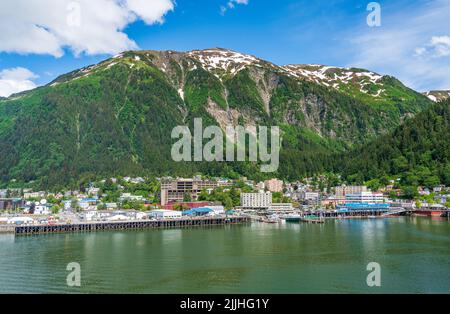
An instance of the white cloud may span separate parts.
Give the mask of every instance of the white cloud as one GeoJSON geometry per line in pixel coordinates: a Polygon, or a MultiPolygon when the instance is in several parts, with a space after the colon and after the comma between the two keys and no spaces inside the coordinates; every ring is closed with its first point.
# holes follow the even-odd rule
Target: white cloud
{"type": "Polygon", "coordinates": [[[249,1],[250,0],[229,0],[226,5],[221,6],[220,11],[221,9],[221,14],[223,15],[230,9],[234,9],[236,5],[247,5],[249,1]]]}
{"type": "Polygon", "coordinates": [[[14,68],[6,69],[0,71],[0,97],[7,97],[14,93],[17,93],[25,90],[29,90],[35,88],[36,84],[32,80],[39,77],[32,72],[25,68],[21,67],[14,68]]]}
{"type": "Polygon", "coordinates": [[[435,56],[437,57],[441,57],[450,56],[450,36],[433,36],[430,44],[433,48],[435,52],[435,56]]]}
{"type": "Polygon", "coordinates": [[[165,14],[174,9],[174,0],[33,0],[1,0],[0,5],[0,52],[14,52],[24,54],[48,54],[58,57],[62,56],[66,47],[70,49],[76,54],[114,54],[121,51],[137,48],[137,44],[127,36],[124,30],[129,24],[139,19],[143,20],[147,24],[163,23],[165,14]]]}
{"type": "Polygon", "coordinates": [[[432,0],[414,9],[406,8],[402,11],[391,15],[390,10],[382,7],[383,21],[382,27],[374,28],[364,27],[359,34],[349,34],[350,40],[349,52],[354,55],[348,65],[366,68],[382,73],[394,75],[407,85],[417,90],[422,91],[433,89],[450,89],[450,37],[450,0],[432,0]]]}

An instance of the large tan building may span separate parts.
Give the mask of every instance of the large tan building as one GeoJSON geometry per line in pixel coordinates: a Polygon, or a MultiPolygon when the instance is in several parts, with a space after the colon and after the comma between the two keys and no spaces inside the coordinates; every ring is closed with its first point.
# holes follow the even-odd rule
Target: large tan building
{"type": "Polygon", "coordinates": [[[348,194],[360,193],[364,192],[368,192],[368,190],[366,186],[351,186],[341,185],[343,186],[339,186],[335,187],[335,196],[339,198],[344,197],[348,194]]]}
{"type": "Polygon", "coordinates": [[[232,186],[232,181],[227,181],[203,180],[196,178],[178,178],[176,179],[162,179],[161,184],[161,205],[164,206],[170,203],[182,202],[186,194],[190,195],[192,201],[196,201],[201,191],[207,189],[214,189],[220,187],[228,187],[232,186]]]}
{"type": "Polygon", "coordinates": [[[265,187],[268,191],[273,192],[282,192],[283,190],[283,181],[273,178],[274,179],[267,180],[263,183],[265,183],[265,187]]]}

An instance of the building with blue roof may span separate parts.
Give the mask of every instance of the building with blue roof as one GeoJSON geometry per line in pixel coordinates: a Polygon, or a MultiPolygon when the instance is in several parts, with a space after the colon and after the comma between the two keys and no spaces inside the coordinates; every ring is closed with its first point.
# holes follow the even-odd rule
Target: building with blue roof
{"type": "Polygon", "coordinates": [[[210,213],[214,211],[210,208],[206,207],[201,207],[197,208],[193,208],[188,210],[183,211],[183,215],[186,216],[202,216],[210,214],[210,213]]]}

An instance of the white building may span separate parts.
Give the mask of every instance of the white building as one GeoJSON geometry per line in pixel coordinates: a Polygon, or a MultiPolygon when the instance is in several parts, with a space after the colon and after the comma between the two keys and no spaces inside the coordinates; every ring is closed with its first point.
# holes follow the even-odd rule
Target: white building
{"type": "Polygon", "coordinates": [[[220,205],[210,205],[206,206],[206,207],[211,209],[212,211],[211,215],[220,215],[225,213],[225,211],[224,206],[220,205]]]}
{"type": "Polygon", "coordinates": [[[109,210],[114,210],[118,208],[118,207],[117,203],[105,203],[106,209],[109,210]]]}
{"type": "Polygon", "coordinates": [[[272,211],[292,211],[293,209],[292,203],[273,203],[269,206],[269,210],[272,211]]]}
{"type": "Polygon", "coordinates": [[[133,195],[130,193],[122,193],[119,199],[121,201],[127,200],[132,201],[143,201],[146,199],[143,196],[139,195],[133,195]]]}
{"type": "Polygon", "coordinates": [[[272,203],[272,193],[268,192],[266,193],[264,192],[260,193],[262,192],[258,193],[241,193],[241,207],[243,208],[254,209],[268,209],[269,207],[272,203]]]}
{"type": "Polygon", "coordinates": [[[384,198],[382,193],[370,192],[359,192],[357,193],[353,193],[347,194],[345,195],[345,199],[346,203],[382,203],[384,202],[384,198]]]}
{"type": "Polygon", "coordinates": [[[310,201],[317,201],[319,198],[319,192],[307,192],[305,191],[301,193],[301,197],[303,200],[310,201]]]}
{"type": "Polygon", "coordinates": [[[149,216],[148,213],[141,212],[137,212],[135,217],[137,220],[141,220],[148,219],[149,216]]]}
{"type": "Polygon", "coordinates": [[[35,205],[34,214],[37,215],[46,215],[50,214],[50,206],[46,204],[37,204],[39,205],[35,205]]]}
{"type": "Polygon", "coordinates": [[[36,198],[34,199],[44,198],[46,194],[46,192],[42,191],[38,191],[40,192],[32,192],[24,193],[24,199],[25,199],[36,198]]]}
{"type": "Polygon", "coordinates": [[[88,195],[94,196],[98,196],[100,191],[100,188],[92,187],[90,187],[87,191],[88,195]]]}
{"type": "Polygon", "coordinates": [[[166,219],[181,218],[182,216],[182,212],[180,211],[167,210],[163,209],[158,209],[160,210],[154,210],[150,212],[150,216],[157,219],[166,219]]]}

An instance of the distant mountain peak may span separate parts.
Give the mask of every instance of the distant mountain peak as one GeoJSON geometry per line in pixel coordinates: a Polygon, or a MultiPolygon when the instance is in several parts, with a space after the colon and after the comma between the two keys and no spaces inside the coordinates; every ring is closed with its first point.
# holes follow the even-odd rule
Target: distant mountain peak
{"type": "Polygon", "coordinates": [[[376,97],[380,96],[384,91],[383,85],[381,81],[383,76],[373,72],[364,69],[352,68],[344,68],[340,67],[315,64],[291,64],[281,67],[290,75],[299,78],[301,78],[329,87],[339,90],[345,90],[347,85],[354,85],[361,93],[371,94],[376,97]],[[378,87],[374,93],[373,90],[374,84],[378,86],[378,87]]]}
{"type": "Polygon", "coordinates": [[[435,102],[437,102],[445,100],[449,98],[450,98],[450,90],[432,90],[434,91],[430,91],[423,93],[426,96],[431,100],[435,102]]]}
{"type": "Polygon", "coordinates": [[[268,64],[268,62],[260,60],[254,56],[247,54],[245,54],[231,50],[222,48],[209,48],[211,49],[198,50],[194,50],[187,53],[187,57],[188,56],[196,60],[201,64],[204,69],[211,71],[221,71],[221,72],[233,75],[244,69],[248,66],[255,66],[263,64],[263,63],[268,64]]]}

